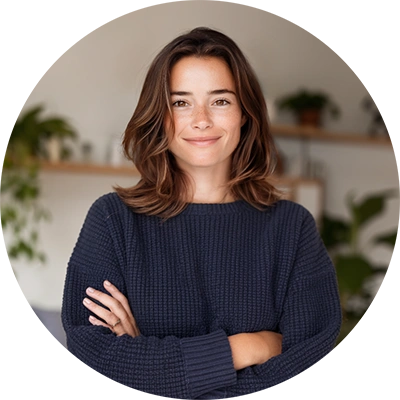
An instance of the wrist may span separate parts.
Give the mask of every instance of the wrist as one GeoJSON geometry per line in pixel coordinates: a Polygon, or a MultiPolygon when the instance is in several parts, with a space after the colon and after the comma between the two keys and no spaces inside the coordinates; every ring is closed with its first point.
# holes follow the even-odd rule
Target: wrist
{"type": "Polygon", "coordinates": [[[260,340],[255,337],[253,333],[242,333],[234,335],[228,337],[229,342],[231,349],[233,362],[235,370],[239,370],[247,367],[253,365],[257,364],[259,357],[256,350],[258,348],[254,344],[255,340],[260,340]]]}
{"type": "Polygon", "coordinates": [[[249,333],[250,337],[249,338],[249,347],[251,348],[251,352],[253,365],[259,365],[264,363],[269,357],[269,353],[270,351],[267,343],[265,339],[261,334],[266,331],[259,332],[255,332],[249,333]]]}

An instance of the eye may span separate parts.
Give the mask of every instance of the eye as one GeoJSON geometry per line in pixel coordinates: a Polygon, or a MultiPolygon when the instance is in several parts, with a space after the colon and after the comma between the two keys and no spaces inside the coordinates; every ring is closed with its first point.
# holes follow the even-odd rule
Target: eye
{"type": "Polygon", "coordinates": [[[188,105],[188,103],[182,100],[178,100],[174,102],[173,101],[172,106],[177,107],[184,107],[188,105]]]}
{"type": "Polygon", "coordinates": [[[217,100],[213,103],[217,106],[222,106],[230,104],[230,102],[226,99],[219,99],[217,100]]]}

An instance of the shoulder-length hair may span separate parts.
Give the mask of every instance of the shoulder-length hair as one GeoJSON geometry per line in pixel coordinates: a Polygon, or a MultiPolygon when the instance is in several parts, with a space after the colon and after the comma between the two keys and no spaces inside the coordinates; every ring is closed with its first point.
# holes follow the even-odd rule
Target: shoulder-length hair
{"type": "Polygon", "coordinates": [[[247,120],[241,129],[240,141],[232,156],[231,170],[227,188],[235,200],[244,200],[258,209],[271,205],[279,199],[281,193],[268,181],[274,171],[277,160],[277,152],[270,132],[265,100],[258,79],[246,58],[234,41],[222,33],[208,28],[200,27],[178,37],[164,47],[151,64],[145,79],[139,100],[133,115],[126,128],[122,143],[126,157],[132,161],[141,175],[141,179],[135,186],[127,188],[114,187],[124,203],[133,208],[136,212],[159,216],[165,219],[178,215],[187,205],[187,196],[190,183],[188,176],[179,168],[172,153],[168,149],[168,141],[164,126],[166,112],[172,117],[169,86],[171,69],[181,59],[188,56],[203,57],[217,57],[225,61],[232,73],[242,111],[247,120]]]}

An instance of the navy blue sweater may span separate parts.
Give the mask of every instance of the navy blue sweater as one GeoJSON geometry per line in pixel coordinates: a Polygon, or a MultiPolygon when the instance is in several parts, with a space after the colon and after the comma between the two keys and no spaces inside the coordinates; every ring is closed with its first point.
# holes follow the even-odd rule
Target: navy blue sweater
{"type": "Polygon", "coordinates": [[[219,398],[243,395],[270,387],[288,379],[308,368],[328,353],[333,347],[340,328],[341,314],[334,268],[317,231],[313,217],[300,205],[283,200],[261,212],[243,201],[224,204],[191,204],[181,214],[164,222],[160,218],[135,213],[123,203],[114,192],[97,199],[88,213],[68,266],[64,295],[62,315],[69,350],[85,363],[113,380],[145,392],[173,398],[219,398]],[[117,336],[105,327],[91,325],[88,320],[89,311],[81,304],[88,286],[101,290],[106,279],[116,285],[127,297],[141,333],[139,337],[117,336]],[[228,337],[235,333],[273,330],[283,334],[283,353],[262,364],[235,372],[228,337]]]}

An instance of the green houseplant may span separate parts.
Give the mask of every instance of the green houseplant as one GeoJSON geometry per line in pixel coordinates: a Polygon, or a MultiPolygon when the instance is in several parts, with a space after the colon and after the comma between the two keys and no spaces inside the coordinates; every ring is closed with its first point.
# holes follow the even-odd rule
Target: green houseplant
{"type": "Polygon", "coordinates": [[[288,110],[292,112],[296,115],[298,125],[307,125],[317,127],[321,126],[322,122],[321,116],[323,111],[328,111],[333,118],[338,118],[340,115],[340,109],[333,101],[328,94],[321,91],[310,91],[305,89],[301,89],[296,92],[285,96],[277,100],[277,106],[279,110],[288,110]]]}
{"type": "Polygon", "coordinates": [[[43,106],[36,106],[21,114],[14,125],[6,152],[3,167],[1,183],[1,221],[3,230],[7,237],[7,248],[10,259],[14,260],[24,256],[30,261],[34,260],[45,261],[45,254],[38,246],[38,223],[43,220],[48,220],[50,216],[47,210],[40,205],[40,186],[39,177],[40,163],[39,159],[45,156],[43,143],[50,139],[56,137],[62,140],[66,138],[76,139],[76,132],[66,120],[60,117],[42,117],[43,106]]]}
{"type": "Polygon", "coordinates": [[[62,158],[66,157],[70,151],[63,141],[68,138],[72,139],[76,139],[77,135],[75,130],[66,119],[58,116],[43,117],[44,110],[44,105],[38,105],[21,114],[17,120],[13,128],[8,145],[5,160],[5,162],[20,166],[25,165],[30,162],[31,159],[48,158],[46,147],[46,142],[52,139],[58,139],[62,146],[62,158]]]}
{"type": "MultiPolygon", "coordinates": [[[[389,190],[369,195],[362,199],[356,201],[353,195],[349,195],[346,202],[350,217],[346,219],[333,217],[326,214],[322,216],[321,235],[327,249],[331,256],[335,266],[337,274],[343,314],[343,323],[339,341],[343,339],[353,328],[361,318],[374,298],[368,288],[368,282],[385,273],[388,265],[377,265],[370,260],[363,251],[360,242],[360,236],[368,223],[380,216],[385,209],[387,200],[398,195],[394,190],[389,190]],[[356,303],[358,307],[351,307],[356,303]]],[[[378,234],[370,239],[369,246],[385,245],[391,248],[395,245],[397,230],[378,234]]]]}

